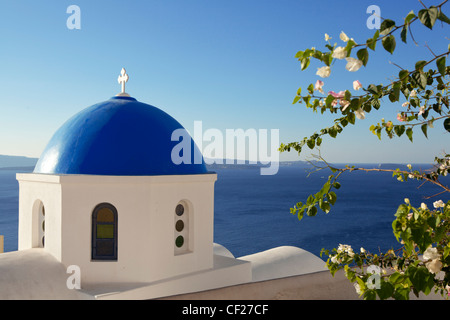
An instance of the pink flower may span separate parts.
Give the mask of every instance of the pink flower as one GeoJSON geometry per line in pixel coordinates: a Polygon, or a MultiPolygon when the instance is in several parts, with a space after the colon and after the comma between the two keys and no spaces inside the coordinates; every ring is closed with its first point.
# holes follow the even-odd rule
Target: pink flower
{"type": "Polygon", "coordinates": [[[343,91],[338,92],[340,93],[333,92],[335,91],[329,91],[328,94],[331,95],[335,98],[340,99],[338,98],[343,98],[345,96],[345,92],[343,91]]]}
{"type": "Polygon", "coordinates": [[[401,115],[403,114],[399,113],[397,115],[397,120],[401,122],[407,121],[406,120],[406,115],[401,115]]]}
{"type": "Polygon", "coordinates": [[[314,90],[318,90],[319,92],[324,93],[323,89],[322,88],[324,84],[324,82],[320,80],[317,80],[315,84],[314,90]]]}
{"type": "Polygon", "coordinates": [[[353,83],[353,86],[354,90],[358,90],[363,87],[362,86],[362,85],[359,80],[355,80],[353,83]]]}

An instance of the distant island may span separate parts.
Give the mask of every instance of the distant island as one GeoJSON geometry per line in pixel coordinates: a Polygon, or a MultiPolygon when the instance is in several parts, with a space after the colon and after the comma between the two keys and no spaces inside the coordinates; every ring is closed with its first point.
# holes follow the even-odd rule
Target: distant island
{"type": "Polygon", "coordinates": [[[36,164],[38,160],[37,158],[33,158],[22,156],[21,156],[0,155],[0,168],[15,168],[30,167],[34,167],[36,164]]]}

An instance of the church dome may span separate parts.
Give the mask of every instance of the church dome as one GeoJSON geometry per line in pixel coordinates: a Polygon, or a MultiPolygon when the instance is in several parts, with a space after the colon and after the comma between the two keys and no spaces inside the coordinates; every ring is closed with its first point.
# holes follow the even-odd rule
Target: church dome
{"type": "Polygon", "coordinates": [[[49,142],[38,161],[33,173],[55,174],[119,175],[123,176],[203,174],[207,172],[203,158],[193,140],[188,134],[178,137],[172,141],[172,133],[178,129],[184,129],[181,124],[165,112],[153,106],[140,102],[126,94],[121,96],[115,96],[106,101],[90,106],[72,117],[59,128],[49,142]],[[191,163],[182,163],[178,164],[172,161],[172,150],[187,136],[190,140],[190,150],[181,150],[190,152],[191,163]],[[193,163],[196,158],[201,159],[201,163],[193,163]],[[197,152],[200,156],[194,156],[197,152]]]}

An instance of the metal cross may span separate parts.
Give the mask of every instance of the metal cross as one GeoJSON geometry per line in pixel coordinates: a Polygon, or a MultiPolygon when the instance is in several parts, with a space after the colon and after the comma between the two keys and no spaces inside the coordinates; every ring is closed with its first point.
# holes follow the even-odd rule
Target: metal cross
{"type": "Polygon", "coordinates": [[[127,73],[126,75],[126,70],[123,68],[122,67],[121,74],[118,78],[118,83],[121,84],[121,88],[122,90],[120,94],[117,95],[119,95],[126,96],[124,95],[128,96],[128,95],[125,91],[125,83],[128,81],[129,77],[127,73]]]}

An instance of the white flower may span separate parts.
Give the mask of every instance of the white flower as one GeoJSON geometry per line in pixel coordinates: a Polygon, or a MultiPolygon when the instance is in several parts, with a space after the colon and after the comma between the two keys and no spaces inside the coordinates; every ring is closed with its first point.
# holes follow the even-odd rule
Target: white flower
{"type": "Polygon", "coordinates": [[[329,41],[331,38],[326,32],[325,35],[325,41],[329,41]]]}
{"type": "Polygon", "coordinates": [[[433,203],[434,208],[437,208],[435,209],[442,207],[442,209],[445,205],[443,201],[441,200],[439,200],[433,203]]]}
{"type": "Polygon", "coordinates": [[[366,253],[366,251],[362,246],[360,249],[361,254],[362,253],[366,253]]]}
{"type": "Polygon", "coordinates": [[[355,115],[357,118],[362,120],[365,119],[365,113],[362,108],[359,108],[359,109],[355,111],[355,115]]]}
{"type": "Polygon", "coordinates": [[[363,64],[361,60],[352,57],[348,57],[346,58],[347,62],[346,69],[349,71],[354,72],[360,69],[360,68],[363,64]]]}
{"type": "Polygon", "coordinates": [[[331,257],[331,262],[334,263],[339,263],[339,262],[336,255],[331,257]]]}
{"type": "Polygon", "coordinates": [[[408,169],[410,169],[411,171],[412,167],[411,164],[409,164],[407,165],[408,169]]]}
{"type": "Polygon", "coordinates": [[[424,113],[425,111],[425,105],[420,107],[418,115],[420,115],[424,113]]]}
{"type": "Polygon", "coordinates": [[[410,102],[408,101],[407,101],[403,103],[402,106],[403,107],[405,107],[409,106],[410,102]]]}
{"type": "Polygon", "coordinates": [[[340,244],[337,250],[338,253],[346,253],[351,257],[355,256],[353,250],[350,245],[345,245],[340,244]]]}
{"type": "Polygon", "coordinates": [[[323,66],[325,67],[318,68],[317,73],[316,71],[316,75],[317,75],[323,78],[329,77],[331,72],[331,68],[328,66],[323,66]]]}
{"type": "Polygon", "coordinates": [[[354,283],[355,291],[356,289],[357,294],[362,295],[363,293],[361,289],[359,284],[358,283],[354,283]]]}
{"type": "Polygon", "coordinates": [[[354,90],[358,90],[363,87],[362,86],[362,85],[360,81],[359,80],[355,80],[354,82],[353,80],[353,86],[354,90]]]}
{"type": "Polygon", "coordinates": [[[428,209],[427,205],[425,203],[421,203],[421,209],[426,210],[428,209]]]}
{"type": "Polygon", "coordinates": [[[347,56],[347,52],[344,47],[337,47],[333,52],[332,57],[338,59],[343,59],[347,56]]]}
{"type": "Polygon", "coordinates": [[[342,112],[344,112],[350,104],[351,103],[346,100],[342,100],[341,98],[340,103],[340,104],[343,108],[342,107],[342,112]]]}
{"type": "Polygon", "coordinates": [[[417,93],[415,89],[413,89],[410,93],[409,97],[411,98],[412,97],[416,97],[417,95],[417,93]]]}
{"type": "Polygon", "coordinates": [[[426,263],[426,266],[429,272],[435,274],[441,271],[442,265],[441,261],[438,259],[434,259],[430,262],[426,263]]]}
{"type": "Polygon", "coordinates": [[[340,39],[345,42],[349,41],[350,40],[346,34],[342,31],[341,31],[340,35],[340,39]]]}
{"type": "Polygon", "coordinates": [[[428,248],[427,248],[423,254],[423,258],[426,260],[431,260],[438,259],[440,258],[440,254],[438,253],[437,248],[430,247],[428,248]]]}
{"type": "Polygon", "coordinates": [[[423,254],[423,259],[428,262],[425,263],[426,267],[430,273],[434,273],[434,274],[438,273],[441,269],[442,268],[442,264],[440,260],[441,255],[438,253],[437,248],[436,248],[431,247],[427,248],[423,254]]]}

